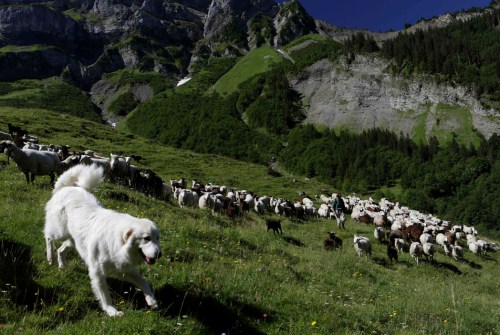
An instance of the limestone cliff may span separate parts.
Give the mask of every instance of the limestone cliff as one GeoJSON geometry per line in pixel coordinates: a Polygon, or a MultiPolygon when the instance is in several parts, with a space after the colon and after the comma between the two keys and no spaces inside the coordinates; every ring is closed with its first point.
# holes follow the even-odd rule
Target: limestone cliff
{"type": "Polygon", "coordinates": [[[376,127],[388,129],[397,133],[402,132],[412,137],[419,127],[424,127],[426,138],[442,129],[448,133],[463,126],[463,120],[457,119],[457,116],[443,112],[440,108],[462,109],[462,114],[469,115],[475,128],[487,138],[500,129],[500,112],[483,107],[470,91],[463,87],[454,87],[450,85],[436,83],[432,78],[423,76],[410,79],[392,75],[387,70],[389,63],[385,60],[372,56],[359,56],[350,64],[341,60],[334,64],[327,60],[323,60],[307,68],[300,77],[292,80],[293,87],[303,95],[307,118],[305,122],[339,128],[343,127],[356,131],[376,127]]]}

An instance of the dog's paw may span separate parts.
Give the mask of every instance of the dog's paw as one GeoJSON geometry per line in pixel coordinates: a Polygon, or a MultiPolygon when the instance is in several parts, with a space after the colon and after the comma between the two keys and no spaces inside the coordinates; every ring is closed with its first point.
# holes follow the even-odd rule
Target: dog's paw
{"type": "Polygon", "coordinates": [[[121,311],[119,311],[115,308],[111,306],[107,306],[109,307],[104,308],[105,312],[111,317],[121,317],[125,314],[121,311]]]}
{"type": "Polygon", "coordinates": [[[146,296],[146,301],[148,305],[151,309],[158,309],[159,307],[157,300],[154,297],[146,296]]]}

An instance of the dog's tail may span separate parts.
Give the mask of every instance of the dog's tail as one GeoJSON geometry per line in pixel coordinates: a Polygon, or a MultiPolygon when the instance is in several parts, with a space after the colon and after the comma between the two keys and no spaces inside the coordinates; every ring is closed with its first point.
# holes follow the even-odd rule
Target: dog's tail
{"type": "Polygon", "coordinates": [[[65,187],[73,186],[77,186],[89,190],[96,188],[104,179],[104,172],[102,168],[93,164],[89,166],[87,165],[77,165],[69,169],[59,176],[55,184],[54,188],[53,193],[55,193],[59,190],[65,187]]]}

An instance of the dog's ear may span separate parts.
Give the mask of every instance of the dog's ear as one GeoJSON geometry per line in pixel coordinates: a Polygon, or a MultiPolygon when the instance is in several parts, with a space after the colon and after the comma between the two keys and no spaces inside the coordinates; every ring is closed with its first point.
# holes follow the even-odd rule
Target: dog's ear
{"type": "Polygon", "coordinates": [[[132,235],[133,234],[133,230],[134,229],[131,228],[127,229],[123,235],[123,243],[126,244],[128,240],[132,235]]]}

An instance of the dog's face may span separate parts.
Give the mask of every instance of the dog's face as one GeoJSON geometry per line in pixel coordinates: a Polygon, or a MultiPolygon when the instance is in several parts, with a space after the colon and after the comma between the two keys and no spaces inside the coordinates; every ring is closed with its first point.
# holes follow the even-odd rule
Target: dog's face
{"type": "Polygon", "coordinates": [[[162,255],[159,244],[160,232],[153,222],[145,219],[141,219],[138,224],[131,227],[124,233],[124,241],[128,247],[130,254],[133,258],[135,260],[141,259],[149,265],[154,264],[158,258],[162,255]]]}

